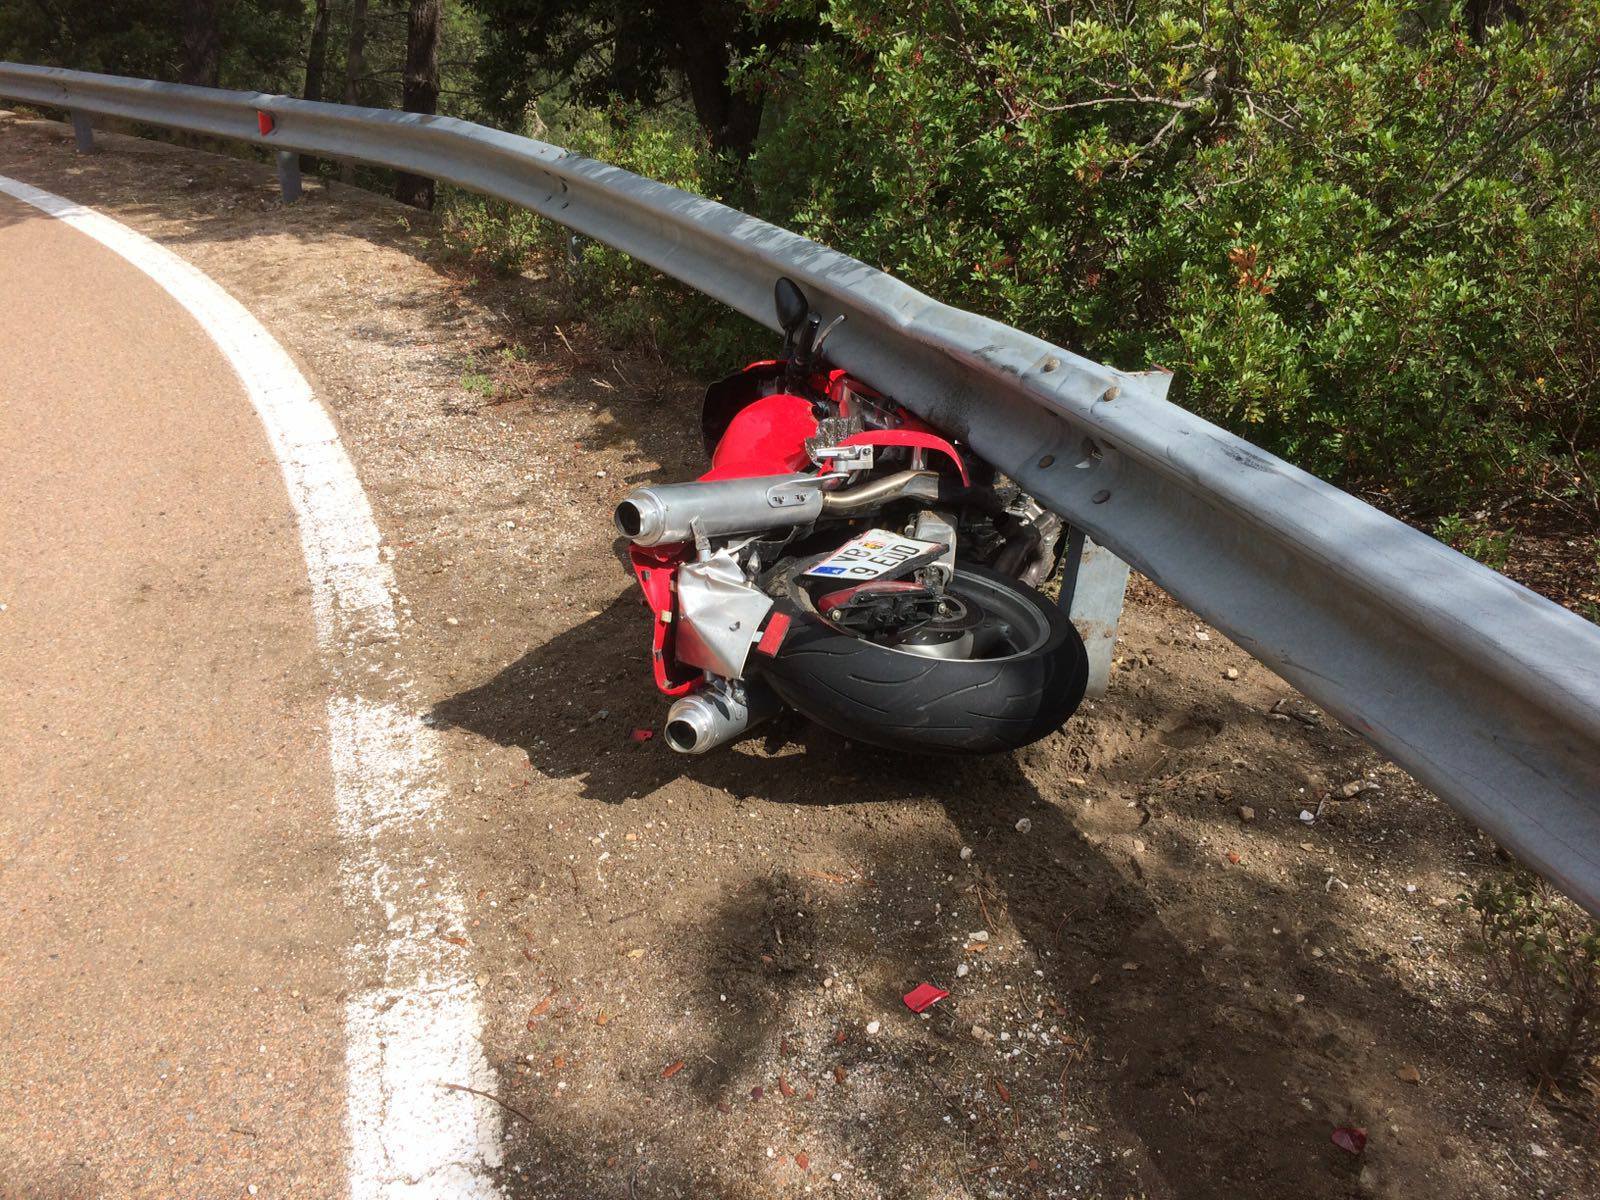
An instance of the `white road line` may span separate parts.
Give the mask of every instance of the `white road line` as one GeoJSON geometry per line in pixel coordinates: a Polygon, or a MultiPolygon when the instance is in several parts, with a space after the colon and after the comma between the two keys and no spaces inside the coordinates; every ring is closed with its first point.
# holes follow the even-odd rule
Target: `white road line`
{"type": "Polygon", "coordinates": [[[246,309],[198,269],[146,237],[91,209],[0,175],[0,191],[64,221],[141,269],[186,308],[230,362],[257,412],[278,459],[298,522],[319,645],[333,682],[328,725],[337,814],[346,849],[341,871],[348,900],[377,914],[381,945],[355,949],[357,981],[345,1010],[349,1187],[353,1200],[478,1200],[502,1195],[493,1175],[500,1162],[501,1112],[488,1100],[438,1085],[449,1082],[493,1093],[496,1085],[481,1048],[482,1019],[476,991],[457,954],[445,955],[434,929],[442,919],[459,929],[464,908],[459,892],[419,846],[438,794],[432,736],[411,705],[408,682],[394,673],[396,587],[367,498],[330,418],[287,353],[246,309]]]}

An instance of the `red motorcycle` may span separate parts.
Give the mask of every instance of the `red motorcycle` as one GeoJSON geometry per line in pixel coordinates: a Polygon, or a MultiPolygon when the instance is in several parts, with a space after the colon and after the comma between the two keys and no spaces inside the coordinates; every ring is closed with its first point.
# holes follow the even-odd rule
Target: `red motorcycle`
{"type": "Polygon", "coordinates": [[[654,619],[652,657],[656,685],[671,698],[664,737],[676,751],[698,754],[739,738],[785,705],[843,737],[897,750],[961,754],[1006,751],[1032,742],[1059,728],[1083,698],[1087,676],[1085,648],[1062,608],[1037,590],[1058,568],[1067,538],[1063,523],[962,446],[863,383],[826,364],[825,343],[842,316],[825,328],[793,280],[776,283],[777,314],[786,339],[781,359],[754,363],[707,390],[701,422],[711,468],[695,482],[638,488],[617,505],[615,521],[654,619]]]}

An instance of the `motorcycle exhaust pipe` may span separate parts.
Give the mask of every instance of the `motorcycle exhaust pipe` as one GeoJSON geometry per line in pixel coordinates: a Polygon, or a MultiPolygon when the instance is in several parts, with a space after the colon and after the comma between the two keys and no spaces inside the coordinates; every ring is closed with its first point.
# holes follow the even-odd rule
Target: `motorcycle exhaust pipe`
{"type": "Polygon", "coordinates": [[[695,538],[693,523],[698,521],[700,532],[708,539],[812,523],[820,516],[823,506],[823,490],[816,476],[796,474],[692,482],[639,488],[629,494],[615,509],[614,520],[617,531],[641,547],[687,542],[695,538]]]}
{"type": "Polygon", "coordinates": [[[742,699],[723,688],[709,687],[679,699],[669,708],[664,736],[671,748],[677,752],[697,755],[743,737],[748,730],[775,715],[780,707],[778,700],[765,686],[746,682],[742,699]]]}

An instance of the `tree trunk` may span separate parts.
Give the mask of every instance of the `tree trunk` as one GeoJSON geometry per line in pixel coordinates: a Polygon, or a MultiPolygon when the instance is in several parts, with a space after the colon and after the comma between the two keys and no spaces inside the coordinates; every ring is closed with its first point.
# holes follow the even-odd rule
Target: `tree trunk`
{"type": "Polygon", "coordinates": [[[746,161],[754,148],[763,106],[762,97],[734,89],[729,81],[733,56],[732,35],[723,11],[716,9],[687,22],[677,46],[677,63],[686,80],[697,119],[708,135],[713,150],[732,154],[741,162],[746,161]]]}
{"type": "MultiPolygon", "coordinates": [[[[407,113],[436,114],[439,89],[438,44],[440,17],[440,0],[411,0],[408,24],[406,58],[403,73],[402,106],[407,113]]],[[[432,209],[435,198],[435,183],[432,179],[402,172],[397,176],[395,195],[401,202],[424,209],[432,209]]]]}
{"type": "Polygon", "coordinates": [[[187,84],[215,87],[219,84],[221,43],[217,6],[217,0],[184,0],[183,57],[181,81],[187,84]]]}
{"type": "MultiPolygon", "coordinates": [[[[351,0],[346,56],[345,76],[342,98],[344,104],[354,105],[359,102],[359,82],[365,68],[364,57],[365,49],[367,0],[351,0]]],[[[340,164],[340,180],[347,184],[354,183],[355,163],[347,161],[340,164]]]]}
{"type": "MultiPolygon", "coordinates": [[[[311,101],[321,101],[323,97],[328,43],[331,0],[316,0],[316,4],[307,55],[303,93],[304,98],[311,101]]],[[[302,172],[314,172],[317,167],[317,159],[310,155],[302,155],[299,160],[302,172]]]]}
{"type": "Polygon", "coordinates": [[[1524,16],[1521,6],[1514,0],[1466,0],[1465,13],[1470,35],[1475,44],[1483,44],[1490,30],[1508,20],[1522,20],[1524,16]]]}
{"type": "Polygon", "coordinates": [[[314,18],[309,42],[305,72],[303,96],[306,100],[321,101],[324,97],[324,89],[331,9],[331,0],[316,0],[314,18]]]}

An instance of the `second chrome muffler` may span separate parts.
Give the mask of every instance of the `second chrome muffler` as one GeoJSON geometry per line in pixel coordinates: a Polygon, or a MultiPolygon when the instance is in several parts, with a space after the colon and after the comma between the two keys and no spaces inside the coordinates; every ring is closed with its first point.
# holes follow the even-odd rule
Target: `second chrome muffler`
{"type": "Polygon", "coordinates": [[[780,707],[778,700],[765,686],[753,682],[733,689],[720,681],[679,699],[669,708],[664,737],[671,748],[679,753],[699,754],[743,737],[753,727],[775,715],[780,707]]]}

